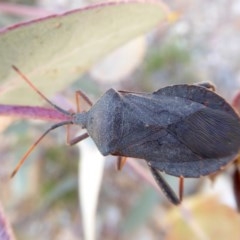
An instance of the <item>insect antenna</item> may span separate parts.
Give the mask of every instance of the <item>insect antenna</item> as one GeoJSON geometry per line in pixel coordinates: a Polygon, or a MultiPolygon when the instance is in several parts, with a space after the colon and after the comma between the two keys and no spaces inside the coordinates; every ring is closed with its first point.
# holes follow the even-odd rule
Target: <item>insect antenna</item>
{"type": "Polygon", "coordinates": [[[21,167],[27,158],[34,149],[43,138],[51,131],[59,127],[65,125],[72,124],[74,123],[70,120],[68,121],[64,121],[53,125],[42,134],[35,143],[32,144],[32,145],[24,155],[19,161],[17,165],[11,174],[11,178],[13,178],[21,167]]]}
{"type": "Polygon", "coordinates": [[[60,112],[66,115],[71,116],[74,114],[67,111],[56,105],[46,97],[43,93],[39,91],[35,85],[15,66],[13,64],[12,67],[16,72],[19,76],[21,76],[22,79],[25,80],[26,83],[39,95],[53,107],[59,111],[60,112]]]}
{"type": "MultiPolygon", "coordinates": [[[[67,121],[60,122],[56,124],[53,125],[48,129],[39,137],[37,141],[32,144],[32,145],[20,160],[14,170],[11,175],[11,178],[13,178],[21,167],[27,158],[34,149],[43,138],[51,131],[61,126],[70,124],[74,124],[72,120],[65,120],[67,121]]],[[[12,67],[21,78],[39,95],[53,107],[57,110],[65,115],[69,116],[73,116],[74,114],[63,109],[56,105],[47,98],[44,94],[40,92],[34,84],[20,71],[17,67],[13,65],[12,67]]]]}

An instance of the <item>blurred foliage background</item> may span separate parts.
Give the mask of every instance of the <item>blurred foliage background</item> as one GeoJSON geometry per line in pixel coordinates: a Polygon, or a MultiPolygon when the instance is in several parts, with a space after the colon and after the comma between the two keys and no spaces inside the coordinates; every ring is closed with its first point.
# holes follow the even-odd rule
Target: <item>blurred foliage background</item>
{"type": "MultiPolygon", "coordinates": [[[[71,86],[60,94],[74,103],[74,91],[81,88],[94,101],[110,87],[131,91],[153,91],[167,85],[179,83],[194,83],[204,81],[213,82],[216,86],[217,92],[231,102],[240,88],[240,4],[238,0],[218,0],[214,1],[200,0],[193,1],[185,0],[181,1],[174,0],[164,2],[179,15],[179,19],[170,26],[161,26],[153,32],[136,40],[95,66],[71,86]]],[[[186,180],[184,204],[179,208],[172,207],[161,194],[139,174],[131,164],[127,164],[120,173],[115,170],[115,158],[107,156],[104,170],[97,211],[96,239],[127,239],[149,240],[170,239],[240,239],[240,219],[236,209],[232,188],[232,170],[231,166],[216,177],[212,184],[208,178],[186,180]]],[[[18,120],[7,127],[0,136],[1,145],[0,192],[0,200],[6,215],[10,222],[17,239],[48,239],[67,240],[83,239],[83,229],[82,220],[79,209],[78,190],[78,158],[81,162],[81,148],[65,146],[65,128],[48,135],[32,154],[15,179],[9,181],[8,177],[16,163],[29,146],[47,127],[45,123],[18,120]]],[[[54,0],[50,1],[42,0],[0,1],[0,26],[4,27],[20,21],[34,18],[31,9],[21,12],[16,4],[22,4],[52,12],[64,11],[77,7],[82,7],[90,3],[71,0],[54,0]]],[[[177,189],[177,179],[169,176],[165,176],[172,185],[177,189]]],[[[142,168],[146,165],[140,161],[142,168]]],[[[150,174],[146,168],[146,175],[150,174]]]]}

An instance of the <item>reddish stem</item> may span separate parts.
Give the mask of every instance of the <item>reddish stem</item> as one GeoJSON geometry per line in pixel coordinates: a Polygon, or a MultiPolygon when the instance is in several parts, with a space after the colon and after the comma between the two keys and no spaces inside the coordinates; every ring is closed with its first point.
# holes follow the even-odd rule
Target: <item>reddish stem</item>
{"type": "Polygon", "coordinates": [[[34,106],[28,106],[10,105],[6,105],[0,104],[0,116],[9,116],[21,118],[30,119],[37,119],[47,121],[57,122],[62,121],[70,120],[71,117],[64,114],[54,109],[50,108],[34,106]]]}

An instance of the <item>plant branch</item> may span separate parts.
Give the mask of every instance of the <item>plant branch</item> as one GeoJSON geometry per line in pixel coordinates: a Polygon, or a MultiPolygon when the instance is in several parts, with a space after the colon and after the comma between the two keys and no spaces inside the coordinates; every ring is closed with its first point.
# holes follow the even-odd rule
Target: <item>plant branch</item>
{"type": "Polygon", "coordinates": [[[70,119],[70,116],[67,116],[56,110],[51,108],[42,107],[34,106],[30,106],[10,105],[6,105],[0,104],[0,116],[10,116],[20,118],[31,119],[35,119],[47,121],[56,122],[61,121],[65,121],[70,119]]]}

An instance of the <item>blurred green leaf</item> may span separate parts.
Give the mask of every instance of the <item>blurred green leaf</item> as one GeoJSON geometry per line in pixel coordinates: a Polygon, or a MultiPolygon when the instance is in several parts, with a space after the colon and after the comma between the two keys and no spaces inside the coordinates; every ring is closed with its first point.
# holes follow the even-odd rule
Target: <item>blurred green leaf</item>
{"type": "Polygon", "coordinates": [[[128,233],[133,231],[138,228],[148,220],[148,218],[152,213],[152,211],[158,201],[159,197],[157,192],[150,188],[147,188],[139,198],[138,200],[130,211],[123,224],[122,228],[123,232],[128,233]]]}
{"type": "Polygon", "coordinates": [[[163,45],[156,47],[150,51],[147,59],[145,69],[147,73],[151,73],[155,71],[159,71],[164,68],[169,67],[173,68],[174,63],[175,64],[189,64],[189,63],[191,59],[191,55],[189,47],[185,45],[183,40],[176,38],[174,38],[167,41],[163,45]]]}

